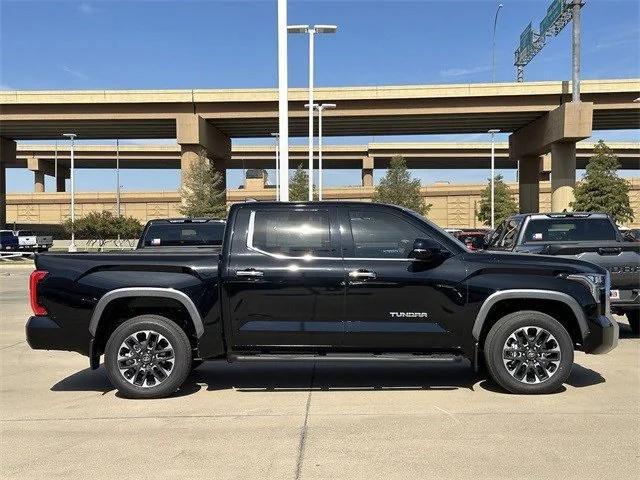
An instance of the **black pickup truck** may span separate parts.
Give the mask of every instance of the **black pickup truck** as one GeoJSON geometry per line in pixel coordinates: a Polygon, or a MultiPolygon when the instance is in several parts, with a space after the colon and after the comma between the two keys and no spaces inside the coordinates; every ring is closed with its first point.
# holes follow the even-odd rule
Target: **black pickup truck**
{"type": "Polygon", "coordinates": [[[499,225],[492,236],[486,249],[493,251],[506,251],[558,256],[591,262],[608,270],[611,277],[611,312],[627,316],[631,329],[637,336],[640,332],[640,242],[630,242],[625,240],[611,217],[604,213],[563,212],[558,213],[520,214],[509,217],[499,225]]]}
{"type": "Polygon", "coordinates": [[[499,253],[471,253],[457,240],[412,211],[388,205],[352,202],[290,203],[250,202],[231,206],[221,253],[137,251],[126,253],[37,254],[35,271],[30,278],[30,300],[35,315],[26,324],[26,337],[32,348],[76,351],[89,357],[91,368],[97,368],[102,354],[109,379],[123,395],[139,398],[166,397],[181,386],[195,363],[205,359],[225,359],[229,361],[335,360],[412,361],[468,358],[478,370],[485,365],[491,377],[506,390],[517,393],[544,393],[556,390],[569,377],[575,348],[594,354],[607,353],[618,344],[618,325],[609,315],[609,272],[597,266],[573,259],[499,253]]]}

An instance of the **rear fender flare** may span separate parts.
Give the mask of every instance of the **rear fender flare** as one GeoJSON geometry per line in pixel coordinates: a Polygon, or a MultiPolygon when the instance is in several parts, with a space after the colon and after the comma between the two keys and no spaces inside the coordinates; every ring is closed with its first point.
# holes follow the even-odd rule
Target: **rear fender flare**
{"type": "Polygon", "coordinates": [[[100,320],[105,309],[111,301],[122,298],[131,297],[150,297],[169,298],[180,302],[188,312],[196,332],[197,337],[200,338],[204,332],[204,325],[200,314],[197,308],[189,296],[182,292],[171,288],[141,287],[130,287],[112,290],[100,298],[93,311],[89,325],[89,331],[92,337],[95,337],[100,320]]]}

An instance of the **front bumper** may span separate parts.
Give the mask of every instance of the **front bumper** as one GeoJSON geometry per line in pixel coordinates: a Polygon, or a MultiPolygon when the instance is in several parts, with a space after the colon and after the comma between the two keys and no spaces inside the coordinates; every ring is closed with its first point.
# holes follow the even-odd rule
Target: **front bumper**
{"type": "Polygon", "coordinates": [[[584,343],[584,352],[591,354],[606,354],[617,346],[619,338],[619,325],[611,316],[601,315],[589,322],[589,332],[584,343]]]}

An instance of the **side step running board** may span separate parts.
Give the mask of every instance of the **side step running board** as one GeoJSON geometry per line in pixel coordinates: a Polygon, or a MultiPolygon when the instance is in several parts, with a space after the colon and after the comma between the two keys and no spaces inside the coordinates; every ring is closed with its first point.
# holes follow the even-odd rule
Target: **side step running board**
{"type": "Polygon", "coordinates": [[[358,361],[367,361],[414,362],[456,363],[462,360],[462,356],[445,354],[439,355],[390,354],[337,354],[315,355],[287,354],[257,354],[253,355],[233,355],[229,356],[229,361],[232,362],[236,361],[241,362],[249,361],[264,362],[290,362],[313,361],[323,362],[358,361]]]}

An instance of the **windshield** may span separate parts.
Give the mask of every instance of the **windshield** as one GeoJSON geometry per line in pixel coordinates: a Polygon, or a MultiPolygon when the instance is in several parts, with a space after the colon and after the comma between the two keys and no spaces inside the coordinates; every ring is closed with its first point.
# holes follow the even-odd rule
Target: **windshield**
{"type": "Polygon", "coordinates": [[[169,224],[154,224],[149,227],[144,238],[144,246],[200,246],[204,245],[209,246],[218,246],[222,245],[224,235],[225,223],[191,223],[169,224]]]}
{"type": "Polygon", "coordinates": [[[523,240],[525,243],[548,242],[599,241],[616,240],[616,235],[613,226],[609,220],[605,218],[550,218],[548,219],[539,219],[531,220],[527,225],[523,240]]]}

